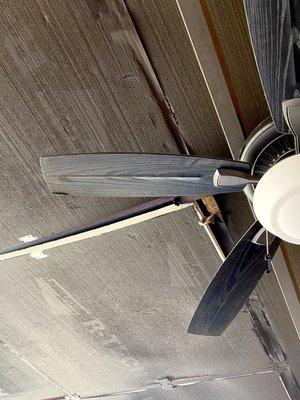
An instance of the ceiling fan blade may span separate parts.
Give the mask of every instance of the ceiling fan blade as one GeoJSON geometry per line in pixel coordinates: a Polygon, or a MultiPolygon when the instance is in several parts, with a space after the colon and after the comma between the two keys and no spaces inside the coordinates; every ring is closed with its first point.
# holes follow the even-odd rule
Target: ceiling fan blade
{"type": "MultiPolygon", "coordinates": [[[[213,279],[198,306],[192,319],[188,329],[189,333],[200,335],[215,336],[221,335],[233,320],[258,283],[266,269],[267,265],[265,258],[266,252],[266,248],[265,244],[256,243],[255,238],[260,236],[265,230],[257,220],[238,243],[230,253],[213,279]]],[[[272,258],[280,245],[280,238],[274,237],[269,247],[269,252],[272,258]]]]}
{"type": "Polygon", "coordinates": [[[185,199],[175,198],[159,198],[135,207],[121,212],[103,219],[97,223],[86,225],[67,231],[61,232],[25,243],[22,243],[12,247],[0,250],[0,261],[22,256],[27,255],[34,257],[42,252],[54,248],[73,243],[94,237],[130,226],[167,214],[183,209],[192,205],[192,203],[185,203],[185,199]]]}
{"type": "Polygon", "coordinates": [[[295,97],[299,97],[299,85],[297,82],[296,69],[296,65],[299,65],[299,50],[293,43],[293,24],[297,24],[299,30],[298,19],[299,10],[296,5],[297,1],[275,0],[244,0],[245,9],[253,48],[256,61],[262,83],[272,116],[278,131],[288,133],[288,127],[283,117],[282,102],[295,97]]]}
{"type": "Polygon", "coordinates": [[[250,173],[250,168],[249,164],[238,161],[179,155],[121,153],[117,154],[106,153],[102,154],[87,154],[54,156],[41,158],[41,167],[44,178],[52,193],[63,194],[114,197],[148,197],[181,196],[205,195],[241,191],[245,185],[238,186],[216,187],[213,183],[213,176],[217,169],[223,168],[250,173]]]}

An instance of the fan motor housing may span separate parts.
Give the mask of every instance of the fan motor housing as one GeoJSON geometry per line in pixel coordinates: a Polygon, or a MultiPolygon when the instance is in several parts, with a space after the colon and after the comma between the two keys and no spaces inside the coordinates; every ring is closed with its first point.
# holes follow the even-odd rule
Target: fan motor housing
{"type": "MultiPolygon", "coordinates": [[[[241,151],[240,160],[247,162],[251,165],[251,173],[254,175],[262,176],[273,166],[283,159],[296,154],[294,137],[292,134],[282,133],[277,131],[273,122],[271,119],[267,119],[260,124],[250,135],[247,139],[241,151]]],[[[255,189],[255,185],[247,185],[244,191],[250,201],[252,202],[255,189]]]]}

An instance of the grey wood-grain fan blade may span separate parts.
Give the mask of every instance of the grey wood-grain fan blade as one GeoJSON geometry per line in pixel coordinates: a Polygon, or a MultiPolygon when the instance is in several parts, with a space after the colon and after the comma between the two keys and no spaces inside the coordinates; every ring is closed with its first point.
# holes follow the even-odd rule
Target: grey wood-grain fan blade
{"type": "Polygon", "coordinates": [[[96,223],[83,226],[66,231],[57,233],[47,237],[45,237],[4,249],[0,250],[0,261],[22,256],[27,255],[34,255],[54,248],[99,236],[103,234],[117,230],[155,218],[166,214],[171,213],[191,205],[190,203],[184,203],[185,199],[175,198],[159,198],[135,207],[123,211],[103,219],[96,223]]]}
{"type": "Polygon", "coordinates": [[[45,181],[52,192],[61,194],[116,197],[149,197],[205,195],[241,191],[245,185],[228,187],[215,187],[213,183],[213,177],[216,170],[220,168],[226,168],[243,172],[250,173],[250,168],[249,164],[238,161],[179,155],[145,154],[127,154],[123,153],[115,154],[106,153],[102,154],[89,154],[54,156],[41,158],[41,167],[45,181]]]}
{"type": "MultiPolygon", "coordinates": [[[[267,263],[265,259],[266,252],[266,248],[265,244],[253,242],[257,235],[264,231],[260,223],[256,221],[233,249],[224,262],[210,284],[199,304],[192,319],[188,329],[189,333],[200,335],[215,336],[221,335],[233,320],[248,298],[261,278],[267,267],[267,263]]],[[[273,257],[280,243],[280,239],[274,237],[269,247],[269,254],[273,257]]]]}
{"type": "Polygon", "coordinates": [[[299,97],[299,87],[296,66],[299,62],[299,49],[294,44],[294,29],[293,25],[297,25],[300,30],[299,21],[299,10],[298,1],[290,0],[244,0],[245,7],[249,30],[255,57],[261,80],[269,106],[273,118],[278,131],[289,133],[288,127],[284,120],[282,108],[282,102],[295,97],[299,97]]]}

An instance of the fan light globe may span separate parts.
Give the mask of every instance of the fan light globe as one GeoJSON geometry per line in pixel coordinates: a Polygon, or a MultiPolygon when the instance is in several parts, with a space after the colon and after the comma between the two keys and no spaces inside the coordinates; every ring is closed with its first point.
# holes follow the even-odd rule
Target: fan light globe
{"type": "Polygon", "coordinates": [[[276,164],[267,171],[260,180],[256,187],[253,200],[254,211],[258,220],[271,233],[288,242],[296,244],[300,244],[300,154],[288,157],[276,164]]]}

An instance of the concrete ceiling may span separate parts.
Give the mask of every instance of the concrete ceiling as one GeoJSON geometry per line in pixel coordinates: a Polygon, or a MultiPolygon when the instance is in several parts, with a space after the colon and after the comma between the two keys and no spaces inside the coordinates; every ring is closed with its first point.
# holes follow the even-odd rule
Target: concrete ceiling
{"type": "MultiPolygon", "coordinates": [[[[170,390],[153,388],[148,391],[119,397],[123,399],[207,399],[284,400],[288,398],[247,312],[241,312],[222,337],[211,338],[188,335],[186,329],[194,310],[221,261],[205,229],[200,225],[195,210],[190,208],[103,236],[49,251],[49,257],[39,260],[26,257],[1,262],[0,321],[0,397],[11,399],[41,399],[75,393],[81,396],[144,388],[166,377],[175,378],[197,376],[222,379],[170,390]]],[[[175,153],[182,151],[183,138],[192,152],[204,155],[231,157],[226,140],[175,0],[127,1],[67,0],[31,0],[25,1],[8,0],[0,5],[0,29],[2,40],[0,48],[0,165],[1,169],[0,214],[0,246],[4,247],[15,244],[19,238],[29,234],[39,237],[94,221],[145,200],[62,197],[50,194],[41,175],[38,158],[46,155],[113,151],[175,153]]],[[[252,220],[246,209],[243,224],[233,226],[233,235],[239,236],[252,220]]]]}

